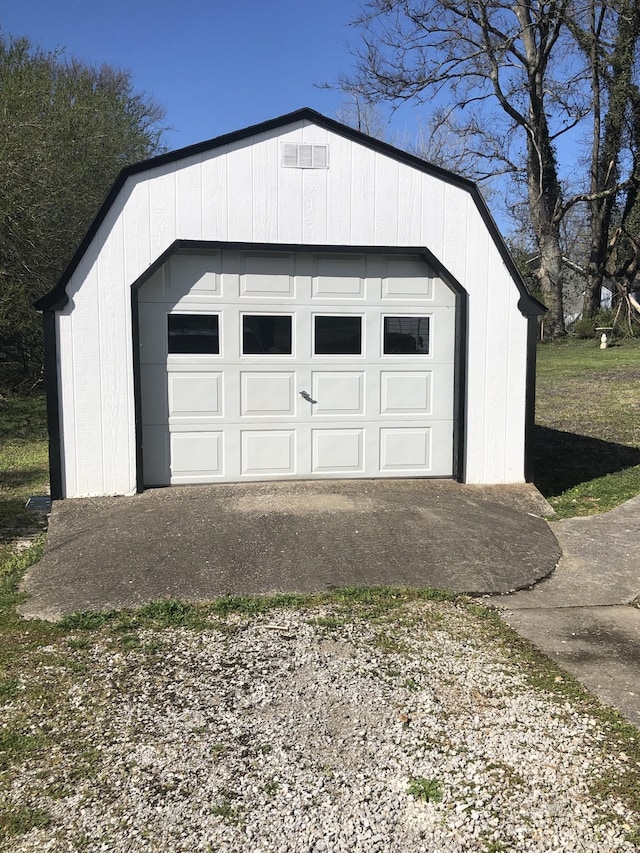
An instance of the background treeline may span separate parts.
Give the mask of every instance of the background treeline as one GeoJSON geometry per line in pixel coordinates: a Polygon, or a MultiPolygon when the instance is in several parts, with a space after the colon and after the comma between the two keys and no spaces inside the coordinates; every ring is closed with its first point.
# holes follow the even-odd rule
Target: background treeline
{"type": "Polygon", "coordinates": [[[107,65],[94,67],[66,56],[63,51],[45,52],[24,39],[0,36],[0,393],[15,388],[27,389],[41,380],[43,357],[41,318],[33,308],[33,301],[52,288],[73,254],[120,169],[129,164],[161,152],[164,110],[145,94],[135,93],[130,74],[107,65]]]}

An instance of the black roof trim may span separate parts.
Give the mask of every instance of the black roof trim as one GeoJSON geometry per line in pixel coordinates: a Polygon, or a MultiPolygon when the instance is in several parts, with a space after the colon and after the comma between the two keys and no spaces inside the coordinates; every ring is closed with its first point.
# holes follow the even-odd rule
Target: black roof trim
{"type": "Polygon", "coordinates": [[[69,301],[65,291],[66,286],[85,253],[112,205],[129,177],[154,168],[175,162],[300,121],[308,121],[351,139],[363,145],[463,189],[471,194],[486,225],[521,295],[519,307],[524,315],[540,315],[546,311],[545,307],[531,296],[510,255],[497,226],[476,184],[467,179],[345,125],[321,114],[310,108],[306,107],[290,113],[213,139],[178,149],[126,167],[120,173],[67,267],[54,288],[33,305],[39,311],[60,310],[69,301]]]}

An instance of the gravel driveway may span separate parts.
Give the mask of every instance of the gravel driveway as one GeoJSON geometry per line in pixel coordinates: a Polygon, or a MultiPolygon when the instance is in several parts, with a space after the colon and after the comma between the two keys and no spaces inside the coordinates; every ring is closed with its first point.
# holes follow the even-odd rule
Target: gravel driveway
{"type": "MultiPolygon", "coordinates": [[[[231,616],[203,631],[176,628],[138,631],[124,637],[108,631],[72,634],[45,650],[41,669],[24,675],[25,695],[35,683],[53,679],[59,688],[57,707],[30,708],[33,731],[46,732],[57,746],[12,770],[5,805],[42,809],[44,824],[6,842],[11,853],[62,851],[319,851],[439,851],[594,851],[636,851],[628,836],[636,818],[619,801],[594,790],[604,777],[625,777],[629,759],[612,741],[604,723],[576,704],[530,687],[525,666],[484,620],[459,603],[415,601],[375,617],[361,618],[329,606],[306,611],[280,610],[254,617],[231,616]]],[[[6,720],[25,711],[19,694],[0,711],[6,720]]]]}

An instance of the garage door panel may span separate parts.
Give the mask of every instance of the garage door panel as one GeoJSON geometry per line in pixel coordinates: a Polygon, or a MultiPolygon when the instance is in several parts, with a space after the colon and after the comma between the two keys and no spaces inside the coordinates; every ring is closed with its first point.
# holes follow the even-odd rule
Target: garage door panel
{"type": "Polygon", "coordinates": [[[364,472],[364,429],[312,429],[312,462],[311,469],[312,473],[335,474],[351,473],[355,474],[364,472]]]}
{"type": "Polygon", "coordinates": [[[223,372],[180,372],[169,374],[169,386],[168,390],[170,418],[179,417],[220,417],[224,415],[223,402],[223,372]]]}
{"type": "Polygon", "coordinates": [[[277,257],[266,255],[253,255],[245,257],[245,272],[240,279],[240,295],[249,297],[272,296],[295,297],[294,256],[286,255],[277,257]]]}
{"type": "Polygon", "coordinates": [[[221,431],[190,431],[172,432],[170,445],[171,453],[171,482],[175,484],[202,481],[207,477],[215,478],[224,475],[224,435],[221,431]]]}
{"type": "Polygon", "coordinates": [[[220,277],[221,265],[221,254],[203,256],[193,255],[175,255],[170,259],[165,301],[176,303],[180,301],[192,301],[204,297],[221,295],[220,277]]]}
{"type": "Polygon", "coordinates": [[[407,299],[412,301],[416,299],[428,301],[433,299],[433,280],[424,276],[412,275],[391,275],[383,279],[382,286],[382,295],[383,299],[407,299]]]}
{"type": "Polygon", "coordinates": [[[294,280],[292,276],[274,274],[270,275],[248,274],[241,277],[241,295],[246,297],[267,296],[292,297],[295,295],[294,290],[294,280]]]}
{"type": "Polygon", "coordinates": [[[454,388],[454,373],[455,369],[453,364],[438,365],[437,371],[434,368],[432,380],[432,404],[430,417],[435,421],[446,420],[452,425],[452,418],[454,399],[453,386],[454,388]]]}
{"type": "Polygon", "coordinates": [[[380,433],[380,472],[398,472],[409,471],[429,473],[432,467],[431,427],[396,427],[394,428],[381,428],[380,433]]]}
{"type": "Polygon", "coordinates": [[[441,308],[430,314],[430,333],[429,356],[436,364],[442,364],[453,363],[455,359],[455,309],[441,308]]]}
{"type": "Polygon", "coordinates": [[[413,415],[417,414],[430,415],[432,411],[432,386],[433,378],[432,371],[381,371],[380,415],[413,415]]]}
{"type": "Polygon", "coordinates": [[[312,371],[312,397],[314,401],[312,412],[314,417],[329,416],[347,416],[362,415],[365,410],[365,400],[364,396],[365,382],[365,376],[364,371],[312,371]]]}
{"type": "Polygon", "coordinates": [[[283,417],[290,418],[295,416],[296,397],[295,390],[295,371],[249,371],[240,373],[241,401],[241,416],[248,416],[283,417]]]}
{"type": "Polygon", "coordinates": [[[296,478],[451,476],[453,461],[455,336],[455,296],[420,260],[394,260],[378,255],[344,258],[307,253],[274,255],[223,251],[219,267],[200,260],[184,267],[195,286],[186,290],[179,305],[144,300],[144,284],[140,302],[141,397],[145,485],[296,478]],[[168,312],[216,316],[218,348],[167,353],[168,312]],[[287,326],[284,344],[279,323],[287,326]]]}
{"type": "Polygon", "coordinates": [[[275,430],[241,430],[241,473],[247,475],[284,475],[296,473],[296,434],[294,429],[275,430]]]}

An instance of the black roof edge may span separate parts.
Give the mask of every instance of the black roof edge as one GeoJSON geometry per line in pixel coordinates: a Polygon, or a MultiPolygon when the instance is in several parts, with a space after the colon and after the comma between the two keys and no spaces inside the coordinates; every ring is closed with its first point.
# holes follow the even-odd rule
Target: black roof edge
{"type": "Polygon", "coordinates": [[[461,188],[470,193],[521,295],[518,306],[524,316],[545,314],[546,308],[529,294],[526,285],[511,256],[496,224],[477,185],[472,181],[341,123],[325,116],[307,106],[289,113],[212,139],[159,155],[126,167],[120,172],[72,258],[53,289],[34,303],[34,307],[39,311],[59,310],[67,304],[66,286],[127,179],[133,175],[218,148],[299,121],[310,121],[370,148],[461,188]]]}

